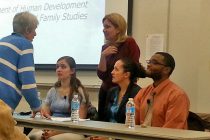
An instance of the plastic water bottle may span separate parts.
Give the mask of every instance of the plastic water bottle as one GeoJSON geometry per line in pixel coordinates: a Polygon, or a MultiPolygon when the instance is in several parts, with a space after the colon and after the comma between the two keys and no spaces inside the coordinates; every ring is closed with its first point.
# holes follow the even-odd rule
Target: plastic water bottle
{"type": "Polygon", "coordinates": [[[80,102],[78,98],[78,97],[77,93],[76,96],[75,94],[71,102],[71,120],[74,122],[78,122],[79,120],[79,114],[80,102]]]}
{"type": "Polygon", "coordinates": [[[125,125],[126,125],[130,128],[134,128],[135,126],[135,105],[133,99],[134,98],[129,98],[128,102],[126,104],[126,116],[125,125]]]}
{"type": "Polygon", "coordinates": [[[40,101],[41,106],[42,105],[41,92],[37,92],[39,101],[40,101]]]}

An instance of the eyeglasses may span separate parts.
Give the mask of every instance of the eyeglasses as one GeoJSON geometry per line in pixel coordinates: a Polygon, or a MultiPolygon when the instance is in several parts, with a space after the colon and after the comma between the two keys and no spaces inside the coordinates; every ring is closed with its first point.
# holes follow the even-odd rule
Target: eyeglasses
{"type": "Polygon", "coordinates": [[[158,65],[167,66],[167,65],[160,63],[154,60],[146,60],[146,63],[149,64],[158,65]]]}

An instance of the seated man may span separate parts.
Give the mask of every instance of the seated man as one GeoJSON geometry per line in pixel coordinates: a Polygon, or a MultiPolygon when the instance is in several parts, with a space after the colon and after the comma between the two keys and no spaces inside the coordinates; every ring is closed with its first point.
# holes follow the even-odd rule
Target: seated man
{"type": "Polygon", "coordinates": [[[169,54],[165,52],[157,52],[152,56],[150,60],[147,61],[148,64],[146,72],[148,77],[152,78],[154,82],[150,85],[143,89],[139,91],[135,98],[136,112],[136,124],[146,126],[163,127],[168,128],[187,129],[187,118],[188,116],[190,103],[188,97],[184,91],[178,86],[169,79],[169,78],[175,67],[175,61],[173,57],[169,54]]]}

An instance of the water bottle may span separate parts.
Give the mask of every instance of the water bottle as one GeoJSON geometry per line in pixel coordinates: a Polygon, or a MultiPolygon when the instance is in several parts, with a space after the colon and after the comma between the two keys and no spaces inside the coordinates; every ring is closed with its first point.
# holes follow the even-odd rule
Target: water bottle
{"type": "Polygon", "coordinates": [[[135,126],[135,105],[133,99],[134,98],[129,98],[128,102],[126,104],[126,116],[125,125],[129,127],[127,128],[134,128],[135,126]]]}
{"type": "Polygon", "coordinates": [[[79,120],[79,114],[80,102],[78,98],[78,96],[76,93],[73,97],[72,101],[71,102],[71,120],[74,122],[78,122],[79,120]]]}
{"type": "Polygon", "coordinates": [[[41,106],[42,105],[41,92],[37,92],[39,101],[40,101],[41,106]]]}

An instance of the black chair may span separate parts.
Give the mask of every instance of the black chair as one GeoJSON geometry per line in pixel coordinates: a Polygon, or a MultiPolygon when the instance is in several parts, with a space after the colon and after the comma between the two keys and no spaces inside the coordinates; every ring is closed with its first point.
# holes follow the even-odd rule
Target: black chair
{"type": "Polygon", "coordinates": [[[90,118],[90,120],[98,120],[98,113],[96,107],[94,106],[90,103],[88,107],[87,116],[87,118],[90,118]]]}
{"type": "Polygon", "coordinates": [[[203,120],[196,114],[190,111],[188,117],[187,122],[188,120],[188,128],[189,130],[204,131],[205,129],[204,125],[203,124],[203,120]]]}
{"type": "Polygon", "coordinates": [[[187,118],[188,124],[188,129],[191,130],[201,131],[205,131],[205,129],[210,129],[210,122],[204,120],[199,116],[197,114],[190,111],[189,110],[188,120],[187,118]]]}
{"type": "MultiPolygon", "coordinates": [[[[31,132],[33,128],[30,128],[24,127],[23,133],[26,135],[27,135],[31,132]]],[[[29,115],[33,112],[30,111],[28,112],[20,112],[19,115],[26,116],[24,115],[29,115]]]]}

